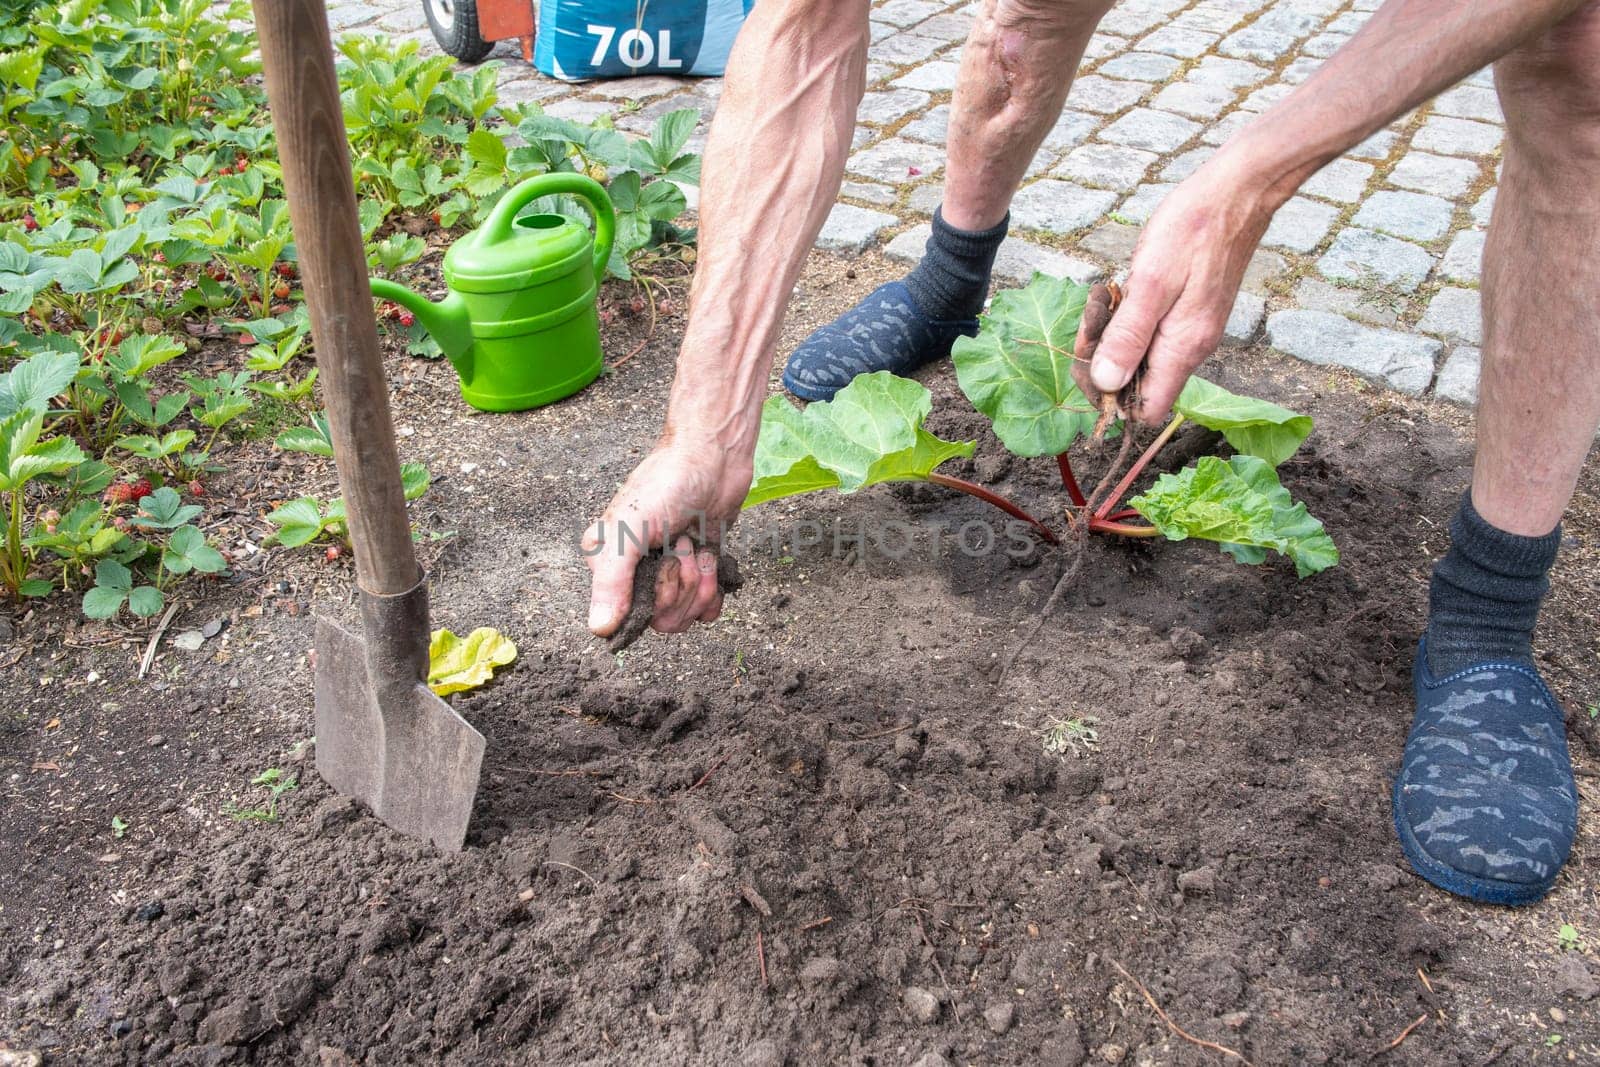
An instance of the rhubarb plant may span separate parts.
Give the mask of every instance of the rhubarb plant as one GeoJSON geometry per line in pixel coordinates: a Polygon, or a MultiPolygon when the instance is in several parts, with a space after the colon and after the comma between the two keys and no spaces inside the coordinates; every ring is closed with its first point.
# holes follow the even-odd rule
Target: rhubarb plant
{"type": "Polygon", "coordinates": [[[988,418],[1000,443],[1019,458],[1055,457],[1069,505],[1063,509],[1061,532],[999,493],[936,470],[951,459],[971,456],[975,443],[942,441],[922,425],[932,409],[931,396],[921,384],[883,372],[860,376],[831,400],[799,409],[782,397],[772,397],[765,406],[755,458],[755,477],[744,507],[824,488],[848,493],[886,481],[925,481],[978,497],[1029,523],[1048,542],[1090,534],[1120,537],[1210,540],[1239,563],[1262,564],[1271,550],[1290,560],[1302,579],[1337,564],[1339,553],[1322,526],[1279,482],[1276,467],[1294,454],[1312,429],[1312,419],[1264,400],[1238,395],[1200,377],[1192,377],[1174,405],[1173,418],[1119,477],[1109,474],[1095,494],[1084,494],[1075,476],[1068,453],[1097,429],[1112,436],[1128,431],[1115,419],[1107,420],[1073,380],[1074,347],[1091,290],[1067,281],[1037,275],[1026,288],[997,294],[975,337],[959,339],[952,352],[959,385],[976,409],[988,418]],[[1140,494],[1123,501],[1151,462],[1188,421],[1218,432],[1234,454],[1228,457],[1206,456],[1179,473],[1161,475],[1140,494]]]}

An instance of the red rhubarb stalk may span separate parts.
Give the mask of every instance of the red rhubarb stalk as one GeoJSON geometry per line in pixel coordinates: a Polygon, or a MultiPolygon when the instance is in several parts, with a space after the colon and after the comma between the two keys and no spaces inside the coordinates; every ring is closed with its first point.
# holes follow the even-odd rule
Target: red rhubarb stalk
{"type": "Polygon", "coordinates": [[[1131,486],[1138,476],[1182,424],[1186,421],[1183,415],[1177,414],[1129,469],[1120,481],[1096,510],[1094,518],[1098,520],[1104,520],[1131,486]]]}
{"type": "Polygon", "coordinates": [[[977,484],[959,478],[932,472],[928,477],[929,482],[962,492],[984,501],[1033,526],[1040,536],[1052,544],[1059,544],[1059,538],[1039,520],[1008,499],[977,484]]]}
{"type": "Polygon", "coordinates": [[[1062,482],[1074,506],[1082,508],[1086,506],[1086,500],[1076,479],[1067,454],[1062,452],[1057,458],[1062,482]]]}

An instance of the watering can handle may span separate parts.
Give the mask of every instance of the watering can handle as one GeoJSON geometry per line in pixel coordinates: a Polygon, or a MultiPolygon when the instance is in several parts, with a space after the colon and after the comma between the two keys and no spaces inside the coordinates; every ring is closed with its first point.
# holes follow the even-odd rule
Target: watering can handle
{"type": "Polygon", "coordinates": [[[565,194],[577,196],[586,201],[593,216],[595,233],[595,252],[594,267],[597,278],[602,278],[612,250],[615,226],[615,217],[612,203],[604,188],[597,182],[582,174],[565,172],[539,175],[526,179],[507,192],[496,205],[484,226],[484,235],[489,243],[496,243],[512,236],[515,217],[528,203],[540,197],[565,194]]]}

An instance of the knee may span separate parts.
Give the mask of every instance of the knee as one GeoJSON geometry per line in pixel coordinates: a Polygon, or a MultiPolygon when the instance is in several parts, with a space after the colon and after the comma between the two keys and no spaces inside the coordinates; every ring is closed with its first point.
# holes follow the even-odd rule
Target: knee
{"type": "Polygon", "coordinates": [[[1081,34],[1086,36],[1113,5],[1114,0],[990,0],[984,7],[984,12],[999,30],[1030,34],[1040,38],[1081,34]]]}
{"type": "Polygon", "coordinates": [[[1495,66],[1495,78],[1510,137],[1517,142],[1586,149],[1588,155],[1600,150],[1600,0],[1592,0],[1575,13],[1502,58],[1495,66]]]}
{"type": "Polygon", "coordinates": [[[973,25],[963,63],[972,64],[975,53],[982,71],[979,82],[966,88],[994,106],[1004,105],[1008,111],[1048,108],[1054,89],[1066,83],[1062,68],[1073,66],[1095,27],[1115,0],[985,0],[973,25]]]}

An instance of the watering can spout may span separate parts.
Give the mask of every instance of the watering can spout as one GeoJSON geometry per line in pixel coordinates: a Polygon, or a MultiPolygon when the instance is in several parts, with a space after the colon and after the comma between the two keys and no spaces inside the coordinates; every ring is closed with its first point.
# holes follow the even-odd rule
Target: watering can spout
{"type": "Polygon", "coordinates": [[[472,359],[473,333],[466,300],[458,293],[451,291],[442,299],[435,302],[397,284],[383,279],[372,279],[370,283],[373,297],[392,301],[413,312],[424,328],[435,341],[464,380],[469,382],[472,377],[472,359]]]}

